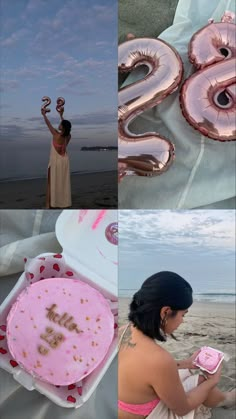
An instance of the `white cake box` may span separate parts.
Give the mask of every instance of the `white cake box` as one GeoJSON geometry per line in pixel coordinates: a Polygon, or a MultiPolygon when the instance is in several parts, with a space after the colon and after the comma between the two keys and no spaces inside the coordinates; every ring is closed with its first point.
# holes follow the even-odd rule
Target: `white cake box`
{"type": "MultiPolygon", "coordinates": [[[[109,303],[114,319],[115,326],[117,326],[118,307],[117,286],[117,263],[118,257],[117,234],[117,210],[64,210],[58,218],[56,225],[56,236],[63,249],[61,253],[66,272],[71,276],[80,279],[97,289],[102,293],[109,303]]],[[[12,374],[15,380],[29,390],[37,390],[46,396],[59,406],[71,408],[78,408],[87,401],[98,385],[111,363],[117,352],[117,328],[114,329],[114,337],[109,349],[102,363],[81,382],[72,384],[68,386],[55,386],[39,380],[21,368],[12,358],[9,352],[5,335],[7,315],[20,292],[29,285],[29,273],[26,269],[17,282],[15,286],[0,307],[0,367],[12,374]]],[[[54,254],[47,254],[37,255],[36,262],[41,258],[50,259],[54,254]]]]}

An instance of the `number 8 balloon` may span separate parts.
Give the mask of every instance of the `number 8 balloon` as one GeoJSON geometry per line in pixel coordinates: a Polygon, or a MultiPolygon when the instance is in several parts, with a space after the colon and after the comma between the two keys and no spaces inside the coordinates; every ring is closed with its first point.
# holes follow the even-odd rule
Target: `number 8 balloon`
{"type": "Polygon", "coordinates": [[[57,112],[63,111],[64,113],[64,109],[65,99],[62,97],[58,97],[57,100],[57,104],[56,108],[57,112]]]}
{"type": "Polygon", "coordinates": [[[169,45],[165,42],[159,39],[140,38],[127,41],[120,45],[118,51],[118,66],[119,72],[129,72],[141,65],[146,65],[148,69],[148,74],[141,80],[121,89],[118,96],[119,106],[118,111],[119,161],[127,164],[126,174],[131,175],[152,176],[159,175],[166,171],[172,163],[174,158],[174,145],[167,139],[156,133],[133,134],[129,130],[129,126],[135,117],[147,109],[157,105],[163,101],[166,97],[177,89],[182,79],[183,73],[183,67],[181,59],[178,53],[169,45]]]}
{"type": "Polygon", "coordinates": [[[236,141],[236,79],[235,75],[236,63],[236,47],[235,43],[236,35],[236,25],[232,23],[233,15],[231,12],[226,12],[222,18],[221,22],[215,23],[211,20],[209,24],[195,33],[190,41],[189,48],[189,58],[196,68],[200,70],[186,80],[182,87],[180,95],[180,103],[184,117],[192,126],[206,136],[219,141],[236,141]]]}

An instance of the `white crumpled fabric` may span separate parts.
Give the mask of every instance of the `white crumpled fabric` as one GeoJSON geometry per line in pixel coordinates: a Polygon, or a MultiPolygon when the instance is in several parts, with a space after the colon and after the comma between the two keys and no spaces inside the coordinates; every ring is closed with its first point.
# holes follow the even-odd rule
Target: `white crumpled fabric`
{"type": "MultiPolygon", "coordinates": [[[[179,102],[179,90],[164,100],[161,104],[154,108],[145,112],[137,118],[130,127],[131,131],[139,133],[156,131],[170,139],[176,146],[176,158],[171,168],[160,176],[149,178],[134,176],[127,176],[121,183],[119,189],[119,208],[155,208],[159,209],[206,208],[235,208],[235,170],[236,142],[223,143],[209,139],[201,134],[190,126],[181,113],[179,102]]],[[[158,36],[175,47],[181,56],[184,64],[184,80],[191,75],[193,68],[188,59],[187,54],[188,44],[193,34],[208,23],[209,17],[219,22],[226,9],[235,12],[235,0],[179,0],[173,24],[158,36]]],[[[143,71],[141,68],[134,71],[126,80],[123,86],[127,85],[143,76],[143,71]]]]}
{"type": "MultiPolygon", "coordinates": [[[[57,210],[50,211],[42,210],[0,210],[0,305],[13,287],[24,270],[25,263],[24,258],[33,258],[42,253],[50,252],[55,253],[60,253],[62,249],[57,240],[55,234],[55,223],[61,211],[57,210]]],[[[28,391],[18,383],[14,379],[12,375],[0,368],[0,419],[50,419],[54,418],[61,419],[96,419],[101,418],[108,419],[116,419],[117,415],[117,367],[116,360],[114,360],[96,390],[87,402],[81,407],[77,409],[67,409],[58,406],[37,391],[28,391]]],[[[30,262],[26,262],[26,268],[31,267],[30,262]]]]}

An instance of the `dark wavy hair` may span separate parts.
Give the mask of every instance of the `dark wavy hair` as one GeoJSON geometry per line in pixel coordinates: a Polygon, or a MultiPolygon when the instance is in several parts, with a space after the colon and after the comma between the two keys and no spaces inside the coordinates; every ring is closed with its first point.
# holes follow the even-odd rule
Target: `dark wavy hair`
{"type": "Polygon", "coordinates": [[[179,275],[175,273],[167,271],[163,271],[153,275],[144,281],[140,289],[134,295],[130,306],[129,319],[135,327],[151,338],[161,341],[165,341],[166,339],[161,327],[161,321],[160,312],[163,307],[167,306],[171,308],[173,317],[176,315],[178,310],[186,310],[191,306],[193,301],[192,294],[192,289],[189,283],[179,275]]]}
{"type": "Polygon", "coordinates": [[[63,137],[66,137],[70,135],[71,128],[71,124],[70,121],[66,120],[62,120],[61,123],[61,125],[63,129],[63,137]]]}

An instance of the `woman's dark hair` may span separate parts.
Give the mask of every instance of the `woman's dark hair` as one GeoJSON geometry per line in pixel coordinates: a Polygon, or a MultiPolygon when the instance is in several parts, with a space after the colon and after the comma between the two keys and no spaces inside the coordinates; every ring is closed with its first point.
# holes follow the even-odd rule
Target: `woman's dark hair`
{"type": "Polygon", "coordinates": [[[176,273],[167,271],[163,271],[153,275],[144,281],[140,289],[134,295],[130,306],[129,319],[135,327],[151,338],[161,341],[165,341],[167,339],[161,329],[161,321],[160,312],[163,307],[167,306],[171,308],[175,317],[177,310],[186,310],[191,306],[193,301],[192,296],[192,289],[189,283],[176,273]]]}
{"type": "Polygon", "coordinates": [[[71,124],[70,121],[66,120],[62,120],[61,123],[61,125],[63,129],[63,137],[66,137],[70,135],[71,128],[71,124]]]}

